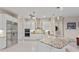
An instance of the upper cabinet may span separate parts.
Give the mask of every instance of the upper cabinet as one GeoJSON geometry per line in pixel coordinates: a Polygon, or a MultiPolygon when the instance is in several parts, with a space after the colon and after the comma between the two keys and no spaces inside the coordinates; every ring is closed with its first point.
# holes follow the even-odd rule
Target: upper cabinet
{"type": "Polygon", "coordinates": [[[13,22],[18,22],[18,19],[7,14],[4,14],[5,19],[13,22]]]}

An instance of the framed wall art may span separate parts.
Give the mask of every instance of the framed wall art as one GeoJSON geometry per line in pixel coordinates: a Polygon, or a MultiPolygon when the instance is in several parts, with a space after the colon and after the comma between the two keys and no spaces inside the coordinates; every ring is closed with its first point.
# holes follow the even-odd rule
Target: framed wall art
{"type": "Polygon", "coordinates": [[[67,24],[67,29],[76,29],[76,22],[70,22],[68,23],[67,24]]]}

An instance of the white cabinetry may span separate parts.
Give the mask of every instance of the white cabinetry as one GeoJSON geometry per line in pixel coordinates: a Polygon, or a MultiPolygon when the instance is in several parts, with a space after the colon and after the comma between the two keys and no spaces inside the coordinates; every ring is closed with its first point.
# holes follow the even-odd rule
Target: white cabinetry
{"type": "MultiPolygon", "coordinates": [[[[17,24],[17,19],[7,14],[0,14],[0,30],[4,31],[3,32],[3,37],[0,36],[0,49],[5,48],[6,48],[6,43],[7,45],[6,39],[7,41],[6,37],[7,39],[6,35],[7,35],[6,30],[9,29],[10,29],[11,24],[10,26],[9,24],[7,29],[7,26],[6,25],[7,21],[16,22],[17,24]]],[[[7,37],[10,38],[12,36],[10,35],[7,37]]],[[[9,31],[7,31],[7,32],[11,32],[9,31]]]]}

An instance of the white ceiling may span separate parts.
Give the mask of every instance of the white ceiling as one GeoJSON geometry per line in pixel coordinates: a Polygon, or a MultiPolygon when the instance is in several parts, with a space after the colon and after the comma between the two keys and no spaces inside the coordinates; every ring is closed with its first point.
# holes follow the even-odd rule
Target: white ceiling
{"type": "Polygon", "coordinates": [[[36,16],[40,17],[45,16],[52,16],[54,13],[57,17],[58,15],[63,16],[79,16],[79,7],[63,7],[63,11],[60,11],[55,8],[57,7],[3,7],[3,9],[10,11],[19,15],[20,16],[28,17],[30,13],[31,14],[34,10],[36,12],[36,16]]]}

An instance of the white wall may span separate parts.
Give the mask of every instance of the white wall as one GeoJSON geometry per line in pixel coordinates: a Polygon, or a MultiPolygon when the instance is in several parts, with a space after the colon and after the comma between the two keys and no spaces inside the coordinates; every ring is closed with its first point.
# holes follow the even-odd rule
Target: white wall
{"type": "Polygon", "coordinates": [[[64,36],[67,38],[76,40],[76,37],[79,37],[79,28],[78,27],[79,17],[65,17],[64,20],[64,36]],[[67,29],[67,23],[70,22],[76,22],[76,29],[67,29]]]}

